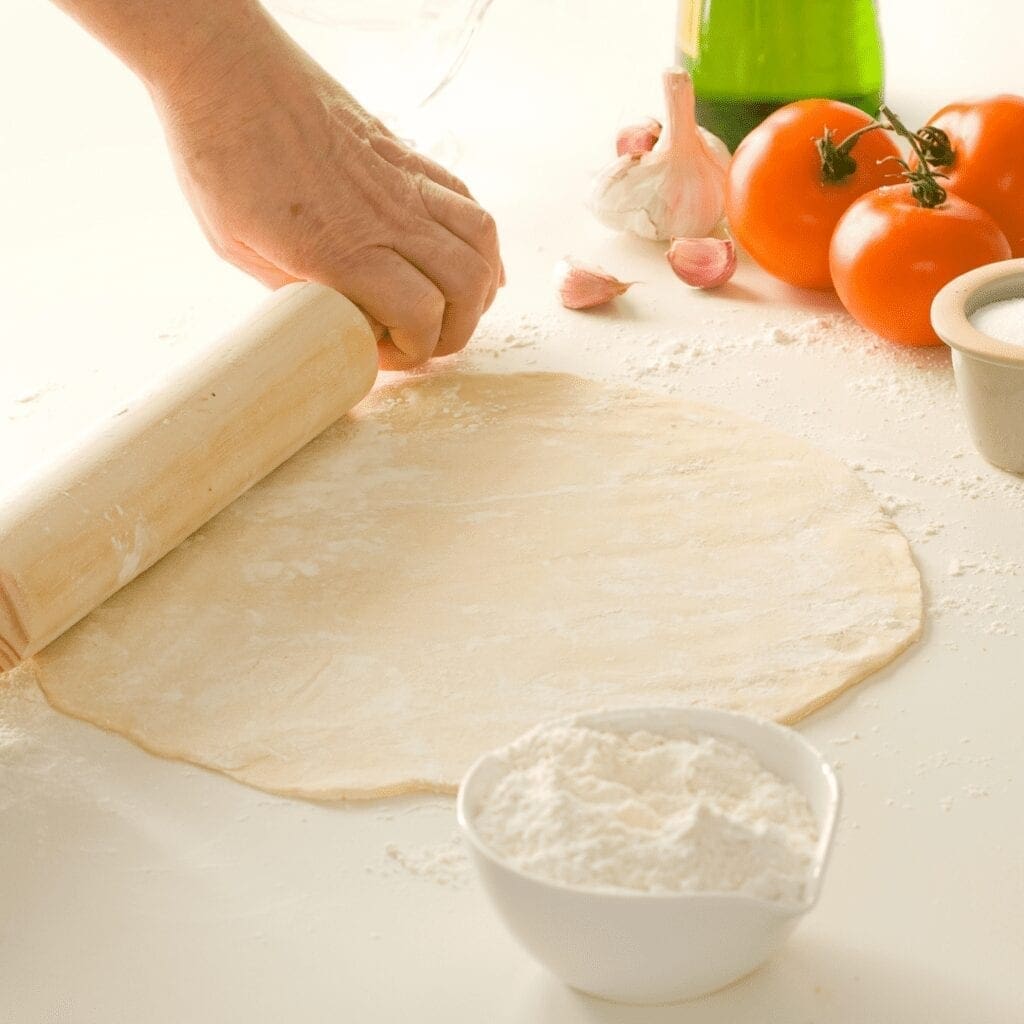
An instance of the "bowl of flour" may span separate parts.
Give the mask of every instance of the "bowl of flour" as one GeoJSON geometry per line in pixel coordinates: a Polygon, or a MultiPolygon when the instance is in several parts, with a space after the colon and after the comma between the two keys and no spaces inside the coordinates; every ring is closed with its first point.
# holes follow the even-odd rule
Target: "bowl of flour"
{"type": "Polygon", "coordinates": [[[722,987],[755,969],[776,951],[802,916],[817,902],[838,816],[839,790],[836,777],[821,755],[795,731],[751,716],[700,708],[652,708],[593,712],[543,724],[508,745],[479,758],[463,779],[457,802],[458,821],[484,888],[505,924],[528,952],[570,986],[605,999],[631,1003],[668,1003],[694,998],[722,987]]]}

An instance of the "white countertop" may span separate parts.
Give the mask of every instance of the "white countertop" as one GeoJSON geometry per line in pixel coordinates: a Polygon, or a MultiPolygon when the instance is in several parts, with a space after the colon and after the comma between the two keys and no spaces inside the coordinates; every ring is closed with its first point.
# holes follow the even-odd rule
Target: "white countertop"
{"type": "MultiPolygon", "coordinates": [[[[908,535],[925,580],[928,619],[924,639],[903,658],[800,726],[838,765],[845,788],[844,821],[822,901],[775,962],[722,993],[686,1006],[651,1009],[615,1007],[567,991],[515,947],[459,864],[445,875],[415,869],[454,833],[452,801],[435,797],[336,807],[276,799],[202,770],[150,757],[127,742],[56,714],[31,696],[0,695],[0,1021],[13,1024],[313,1021],[754,1024],[1008,1024],[1024,1020],[1024,656],[1024,482],[991,469],[975,455],[961,420],[945,351],[903,353],[847,328],[832,299],[793,293],[745,263],[733,283],[716,294],[691,293],[667,273],[657,247],[614,237],[587,217],[581,202],[591,171],[605,159],[617,124],[630,114],[658,113],[658,71],[672,50],[672,2],[496,1],[470,59],[435,113],[459,127],[458,170],[499,217],[510,281],[463,364],[487,369],[565,369],[718,403],[812,441],[857,468],[908,535]],[[567,251],[642,282],[614,310],[572,315],[554,304],[550,268],[567,251]]],[[[9,0],[0,12],[4,117],[0,124],[4,302],[0,317],[0,496],[89,421],[112,413],[142,382],[205,343],[254,304],[261,289],[212,257],[179,196],[144,92],[97,45],[42,0],[9,0]]],[[[1024,13],[1010,1],[978,3],[883,3],[892,105],[913,120],[966,93],[1019,89],[1024,13]]]]}

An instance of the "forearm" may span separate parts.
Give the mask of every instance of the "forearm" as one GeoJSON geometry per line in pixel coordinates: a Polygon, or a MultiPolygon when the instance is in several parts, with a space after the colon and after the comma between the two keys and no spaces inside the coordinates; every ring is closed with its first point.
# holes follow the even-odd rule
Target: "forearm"
{"type": "Polygon", "coordinates": [[[270,18],[256,0],[53,0],[114,53],[144,82],[151,92],[166,92],[196,76],[202,65],[212,61],[230,61],[232,53],[243,52],[252,39],[273,30],[270,18]]]}

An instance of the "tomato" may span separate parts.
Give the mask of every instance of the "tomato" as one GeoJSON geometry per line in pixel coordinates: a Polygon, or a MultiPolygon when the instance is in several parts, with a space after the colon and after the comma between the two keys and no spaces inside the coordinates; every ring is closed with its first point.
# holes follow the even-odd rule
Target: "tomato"
{"type": "Polygon", "coordinates": [[[886,131],[874,130],[857,139],[850,153],[856,166],[838,180],[827,180],[816,142],[830,129],[835,142],[840,145],[850,134],[872,123],[872,119],[857,108],[837,101],[814,99],[795,102],[777,110],[742,141],[728,169],[726,192],[726,214],[734,235],[756,262],[773,275],[795,286],[820,289],[832,287],[828,258],[830,238],[841,216],[858,197],[891,181],[898,168],[890,162],[878,164],[900,152],[886,131]]]}
{"type": "Polygon", "coordinates": [[[952,164],[935,168],[949,177],[941,183],[944,187],[989,212],[1005,232],[1014,256],[1024,256],[1024,97],[1004,94],[977,101],[954,103],[937,112],[927,123],[943,130],[951,141],[954,153],[952,164]]]}
{"type": "Polygon", "coordinates": [[[910,347],[941,344],[930,323],[930,307],[937,292],[955,276],[985,264],[1011,258],[1010,244],[991,214],[953,194],[935,208],[924,207],[912,194],[911,184],[882,187],[859,198],[842,217],[832,238],[830,253],[831,272],[839,298],[852,316],[864,326],[883,337],[910,347]]]}

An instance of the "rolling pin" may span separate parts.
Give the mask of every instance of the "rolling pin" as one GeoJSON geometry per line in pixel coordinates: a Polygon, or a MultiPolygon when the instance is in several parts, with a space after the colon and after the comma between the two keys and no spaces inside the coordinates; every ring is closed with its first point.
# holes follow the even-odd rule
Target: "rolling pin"
{"type": "Polygon", "coordinates": [[[0,506],[0,671],[37,652],[146,569],[358,403],[370,390],[377,374],[377,347],[373,331],[358,308],[338,293],[316,284],[291,284],[275,292],[241,325],[109,420],[37,474],[0,506]]]}

